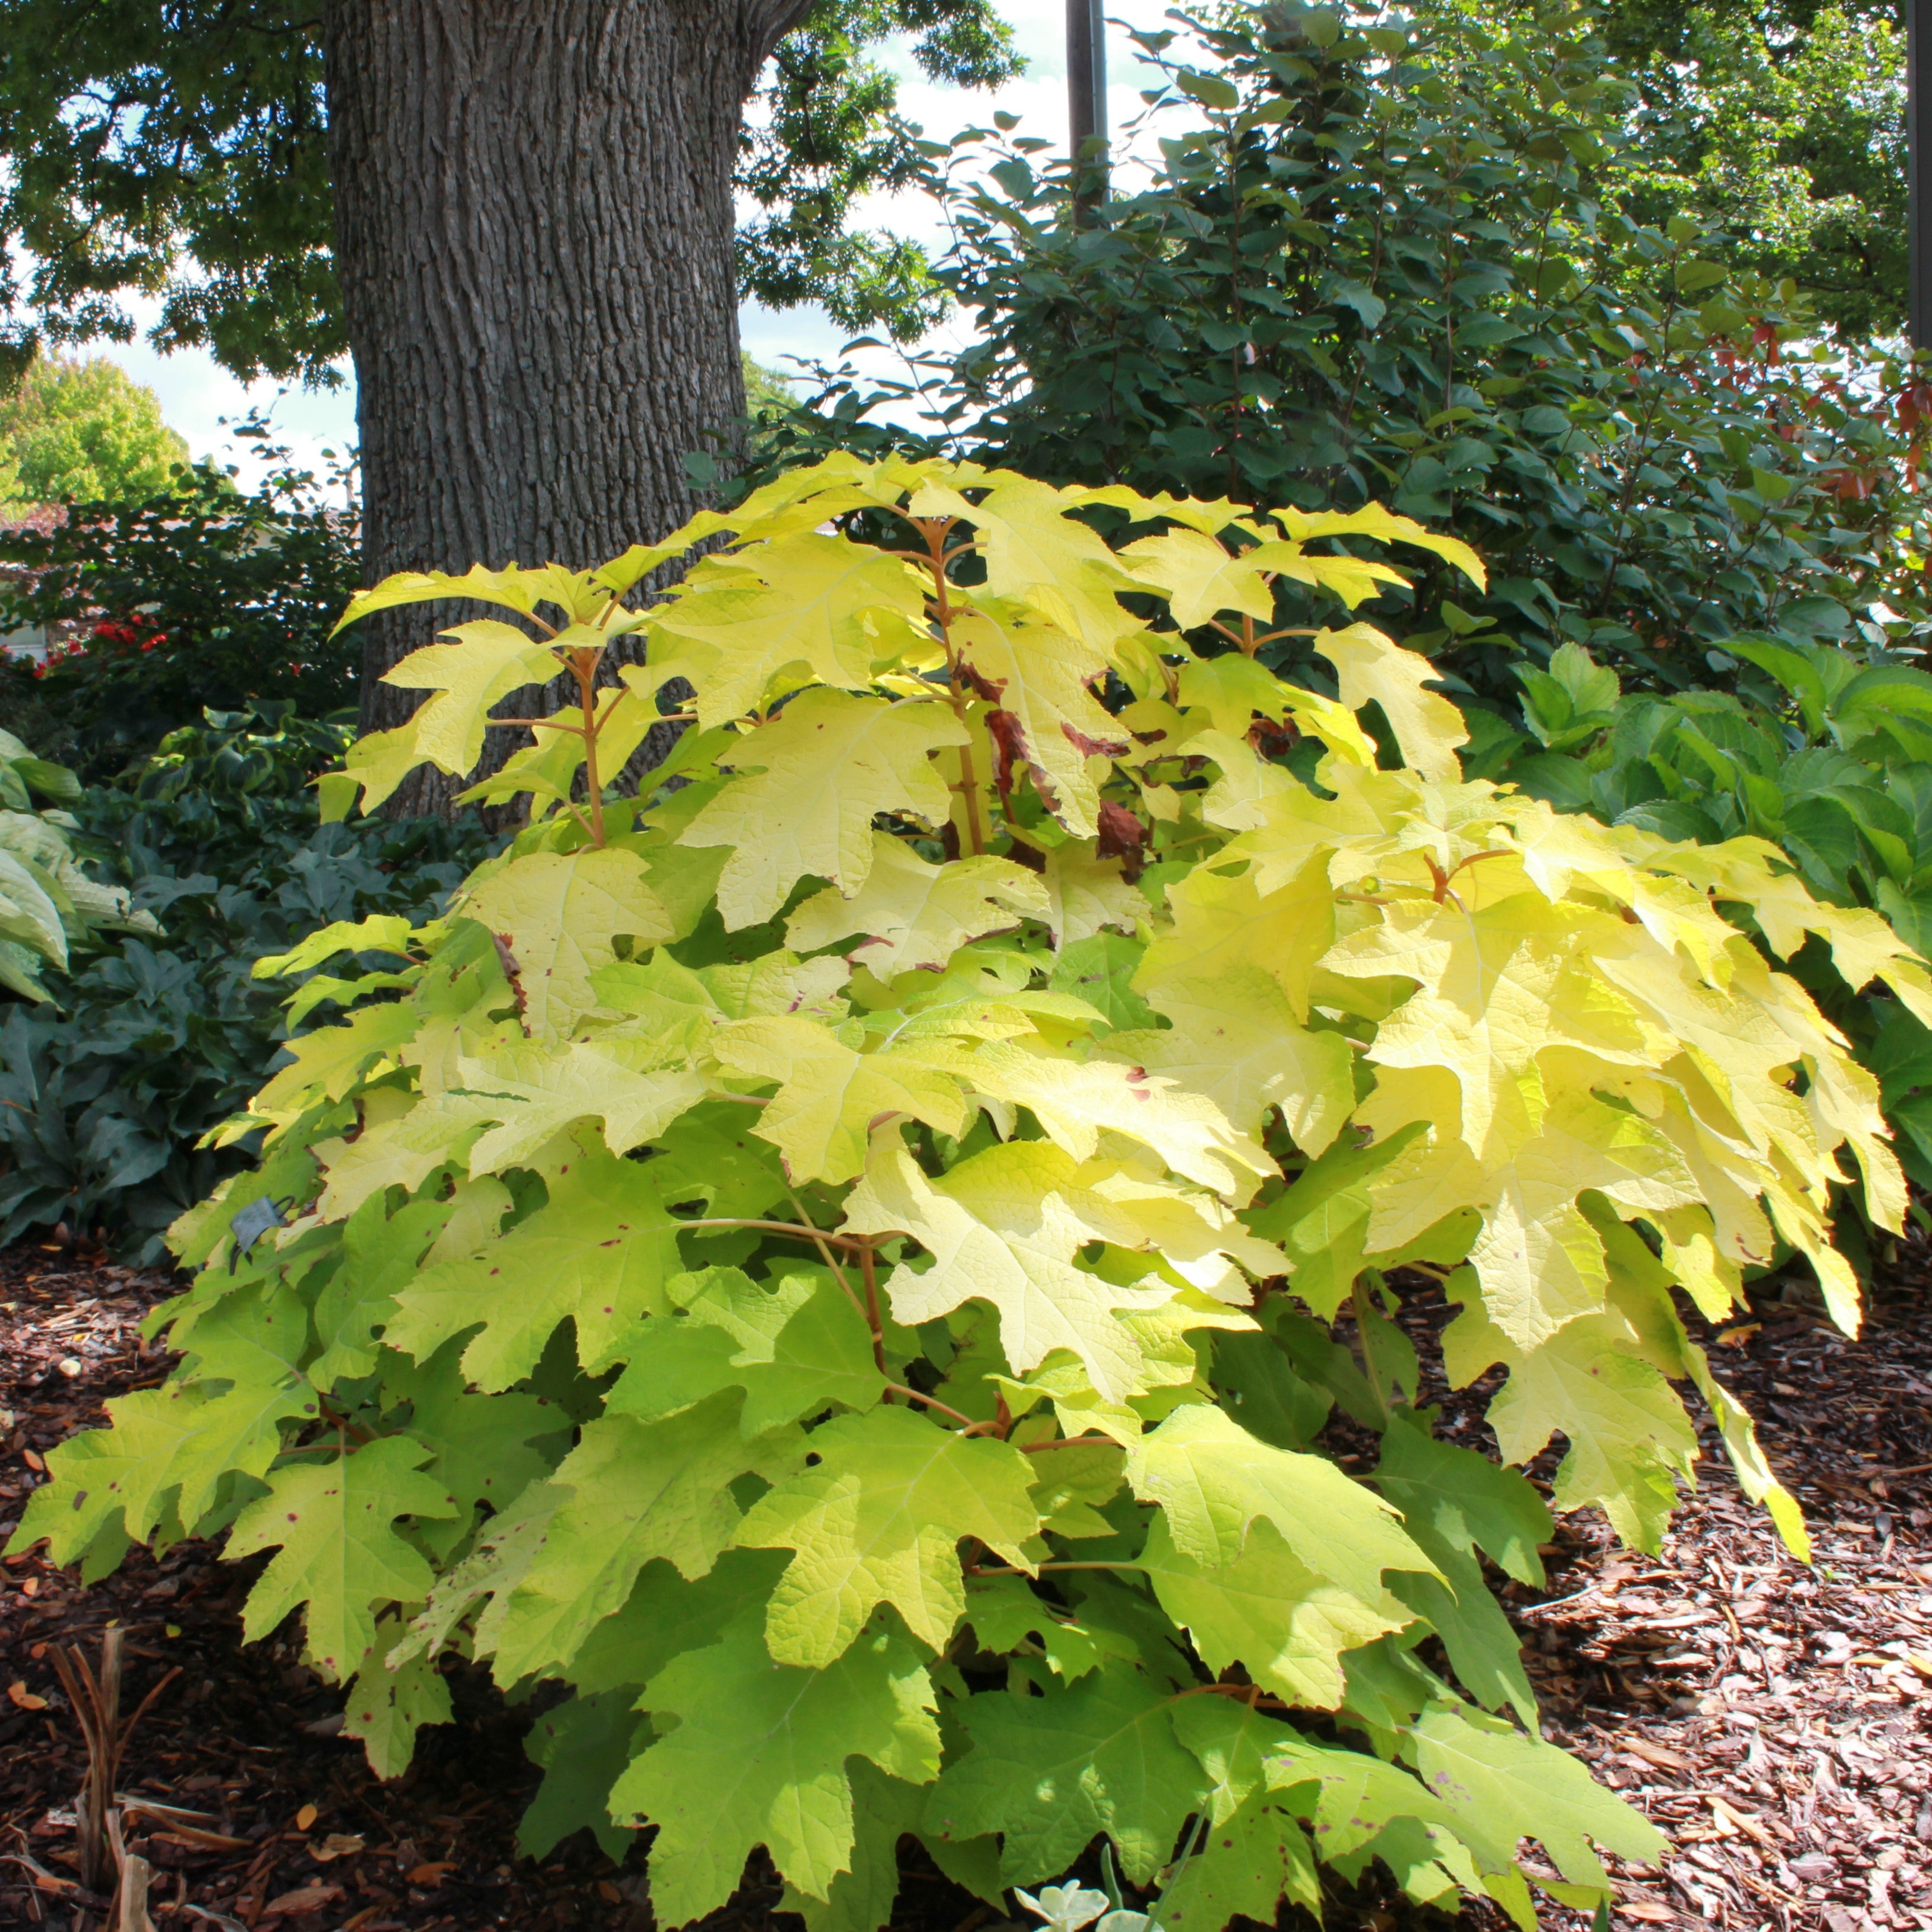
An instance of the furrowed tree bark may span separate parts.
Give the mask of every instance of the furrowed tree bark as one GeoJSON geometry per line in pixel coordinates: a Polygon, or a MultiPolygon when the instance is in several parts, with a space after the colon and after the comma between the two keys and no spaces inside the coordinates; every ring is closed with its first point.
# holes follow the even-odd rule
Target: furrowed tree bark
{"type": "MultiPolygon", "coordinates": [[[[397,572],[559,561],[581,568],[672,529],[698,506],[682,458],[716,444],[745,409],[738,350],[730,182],[742,104],[772,45],[806,9],[806,0],[324,0],[323,25],[338,272],[358,384],[367,581],[397,572]]],[[[361,722],[366,730],[403,722],[418,697],[379,682],[382,672],[467,613],[440,605],[367,620],[361,722]]],[[[423,769],[398,794],[401,811],[446,811],[461,782],[423,769]]],[[[525,734],[493,730],[483,769],[494,769],[525,734]]]]}

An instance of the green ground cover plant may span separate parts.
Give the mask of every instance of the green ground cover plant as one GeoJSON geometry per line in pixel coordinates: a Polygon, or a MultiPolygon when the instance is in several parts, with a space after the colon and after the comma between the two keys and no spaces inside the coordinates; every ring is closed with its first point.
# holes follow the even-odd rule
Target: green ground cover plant
{"type": "Polygon", "coordinates": [[[172,1230],[194,1284],[155,1316],[182,1366],[59,1450],[16,1536],[100,1576],[136,1540],[226,1534],[231,1557],[269,1552],[244,1612],[251,1639],[301,1613],[310,1662],[346,1688],[346,1731],[390,1774],[450,1708],[438,1658],[471,1656],[517,1695],[552,1685],[531,1742],[547,1773],[523,1839],[533,1854],[586,1825],[615,1852],[645,1824],[656,1916],[681,1924],[722,1905],[762,1845],[814,1932],[872,1932],[890,1912],[902,1834],[987,1899],[1067,1875],[1104,1840],[1136,1900],[1183,1932],[1318,1900],[1317,1861],[1348,1875],[1378,1860],[1414,1898],[1491,1898],[1527,1928],[1538,1892],[1586,1909],[1607,1895],[1598,1850],[1654,1858],[1656,1831],[1548,1742],[1486,1568],[1534,1583],[1550,1510],[1522,1474],[1436,1436],[1396,1284],[1432,1275],[1457,1311],[1441,1344],[1450,1384],[1504,1372],[1486,1412],[1509,1464],[1567,1438],[1552,1498],[1653,1547],[1697,1451],[1676,1384],[1702,1392],[1740,1475],[1802,1555],[1804,1526],[1679,1316],[1677,1294],[1716,1320],[1778,1240],[1808,1257],[1834,1318],[1855,1330],[1858,1292],[1828,1222],[1831,1187],[1855,1180],[1876,1224],[1896,1226],[1904,1200],[1874,1085],[1778,958],[1823,944],[1846,979],[1932,1014],[1932,979],[1875,911],[1823,904],[1767,848],[1609,827],[1460,773],[1466,728],[1429,665],[1346,612],[1397,577],[1390,546],[1484,580],[1467,547],[1376,506],[1327,513],[1048,484],[969,464],[834,457],[608,564],[391,578],[350,610],[450,597],[496,606],[388,674],[427,698],[407,725],[361,741],[324,788],[329,812],[376,807],[420,760],[470,772],[499,700],[564,676],[577,694],[478,794],[530,799],[532,822],[434,920],[374,916],[314,932],[258,971],[305,974],[291,1020],[338,1000],[224,1133],[262,1152],[172,1230]],[[1284,579],[1342,619],[1306,640],[1333,688],[1290,681],[1262,660],[1284,579]],[[606,783],[664,715],[689,728],[638,796],[606,783]],[[674,596],[638,609],[623,600],[650,569],[711,541],[674,596]],[[1331,1414],[1379,1443],[1359,1476],[1323,1450],[1331,1414]],[[350,955],[387,960],[350,984],[328,976],[350,955]]]}
{"type": "Polygon", "coordinates": [[[24,757],[0,762],[0,784],[54,785],[58,808],[32,817],[0,808],[0,876],[16,863],[56,904],[61,924],[29,920],[26,938],[0,938],[0,983],[20,998],[0,1004],[0,1240],[62,1226],[144,1262],[160,1258],[165,1228],[247,1156],[199,1144],[258,1088],[286,1037],[286,994],[251,977],[252,962],[332,922],[378,914],[429,917],[494,840],[473,820],[373,819],[354,826],[321,824],[311,782],[353,736],[347,727],[302,719],[290,701],[264,701],[172,733],[131,784],[82,786],[73,774],[24,757]]]}

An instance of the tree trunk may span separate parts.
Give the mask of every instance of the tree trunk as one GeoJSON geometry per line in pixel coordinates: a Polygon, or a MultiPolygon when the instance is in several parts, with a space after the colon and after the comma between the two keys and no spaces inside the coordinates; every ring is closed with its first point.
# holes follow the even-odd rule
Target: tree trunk
{"type": "MultiPolygon", "coordinates": [[[[736,315],[731,179],[742,104],[775,41],[805,9],[806,0],[325,0],[326,80],[339,276],[357,377],[367,581],[397,572],[558,561],[581,568],[672,529],[698,506],[682,464],[744,412],[736,315]]],[[[365,730],[401,723],[418,698],[378,681],[382,672],[463,614],[444,605],[368,620],[361,717],[365,730]]],[[[424,767],[398,796],[403,810],[445,810],[460,783],[424,767]]],[[[484,769],[493,769],[525,734],[493,731],[484,769]]]]}

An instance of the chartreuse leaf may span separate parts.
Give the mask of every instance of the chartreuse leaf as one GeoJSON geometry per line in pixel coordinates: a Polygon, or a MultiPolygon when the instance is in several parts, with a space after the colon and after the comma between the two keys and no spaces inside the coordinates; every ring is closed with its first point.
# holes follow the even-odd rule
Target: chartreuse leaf
{"type": "Polygon", "coordinates": [[[72,1562],[119,1518],[131,1537],[147,1540],[170,1508],[190,1529],[212,1506],[224,1478],[262,1476],[281,1448],[284,1423],[313,1420],[319,1408],[314,1394],[290,1376],[265,1386],[242,1385],[214,1397],[188,1384],[139,1392],[109,1401],[110,1430],[82,1432],[50,1452],[50,1483],[33,1492],[14,1541],[20,1548],[46,1536],[57,1562],[72,1562]]]}
{"type": "Polygon", "coordinates": [[[1520,1660],[1520,1640],[1486,1587],[1475,1552],[1479,1546],[1512,1576],[1534,1586],[1544,1580],[1538,1545],[1548,1538],[1552,1519],[1541,1498],[1524,1478],[1473,1451],[1436,1441],[1416,1420],[1399,1416],[1388,1426],[1375,1478],[1378,1488],[1402,1514],[1406,1528],[1436,1564],[1439,1578],[1406,1572],[1390,1579],[1393,1593],[1432,1625],[1445,1646],[1458,1678],[1476,1701],[1492,1709],[1509,1706],[1534,1730],[1538,1702],[1520,1660]]]}
{"type": "Polygon", "coordinates": [[[1570,1321],[1540,1346],[1526,1354],[1518,1350],[1472,1300],[1444,1334],[1445,1360],[1454,1386],[1461,1386],[1499,1361],[1508,1366],[1509,1378],[1487,1413],[1505,1458],[1519,1463],[1537,1455],[1559,1427],[1570,1445],[1558,1470],[1553,1501],[1560,1509],[1598,1504],[1627,1542],[1654,1550],[1676,1499],[1676,1478],[1690,1481],[1697,1439],[1679,1399],[1659,1371],[1632,1348],[1628,1327],[1615,1314],[1570,1321]]]}
{"type": "Polygon", "coordinates": [[[1608,1880],[1589,1840],[1625,1858],[1654,1862],[1669,1848],[1664,1835],[1627,1802],[1598,1785],[1577,1760],[1504,1722],[1459,1706],[1438,1704],[1424,1712],[1411,1733],[1417,1774],[1453,1813],[1456,1832],[1490,1870],[1502,1870],[1512,1863],[1518,1838],[1532,1836],[1542,1843],[1566,1880],[1608,1891],[1608,1880]]]}
{"type": "Polygon", "coordinates": [[[718,884],[718,906],[728,930],[756,924],[778,913],[797,880],[808,875],[829,880],[845,894],[856,894],[866,884],[873,860],[872,818],[880,812],[908,812],[935,824],[946,820],[950,800],[929,754],[967,735],[950,708],[938,702],[898,702],[816,688],[802,693],[774,718],[746,735],[726,757],[741,770],[682,832],[681,844],[696,847],[723,846],[730,851],[718,884]]]}
{"type": "Polygon", "coordinates": [[[851,1870],[856,1833],[850,1760],[862,1757],[907,1784],[928,1784],[938,1772],[940,1742],[933,1689],[914,1648],[886,1618],[874,1624],[827,1666],[808,1670],[774,1663],[765,1648],[760,1617],[754,1612],[739,1618],[714,1645],[679,1657],[647,1685],[640,1702],[666,1732],[623,1773],[610,1796],[611,1812],[621,1822],[646,1818],[658,1826],[651,1863],[652,1904],[659,1924],[681,1925],[723,1904],[739,1883],[747,1856],[761,1844],[793,1888],[826,1900],[840,1873],[851,1870]]]}
{"type": "Polygon", "coordinates": [[[876,1122],[906,1114],[951,1136],[964,1132],[969,1113],[959,1082],[946,1072],[935,1070],[914,1054],[860,1052],[832,1028],[797,1014],[734,1021],[720,1028],[712,1048],[722,1066],[753,1081],[778,1082],[778,1089],[753,1130],[777,1146],[791,1180],[843,1183],[857,1175],[865,1166],[868,1137],[876,1122]]]}
{"type": "Polygon", "coordinates": [[[1355,1105],[1351,1047],[1341,1034],[1304,1027],[1277,980],[1258,964],[1233,966],[1213,980],[1165,979],[1151,998],[1169,1024],[1166,1028],[1118,1033],[1106,1042],[1106,1053],[1136,1062],[1213,1101],[1238,1130],[1256,1133],[1268,1108],[1277,1106],[1297,1144],[1312,1156],[1328,1148],[1355,1105]]]}
{"type": "Polygon", "coordinates": [[[660,1042],[605,1032],[594,1044],[573,1043],[560,1054],[522,1042],[507,1045],[485,1060],[461,1058],[458,1066],[466,1094],[498,1122],[469,1148],[469,1171],[474,1175],[527,1164],[552,1137],[579,1120],[596,1119],[610,1151],[620,1155],[658,1137],[706,1094],[706,1080],[689,1068],[663,1065],[666,1054],[660,1042]]]}
{"type": "Polygon", "coordinates": [[[1286,1549],[1313,1571],[1371,1604],[1381,1601],[1384,1570],[1432,1570],[1429,1559],[1402,1528],[1394,1510],[1322,1456],[1282,1450],[1250,1435],[1216,1406],[1195,1405],[1178,1409],[1129,1453],[1126,1473],[1137,1496],[1163,1506],[1163,1521],[1176,1550],[1192,1562],[1210,1568],[1232,1563],[1241,1555],[1252,1522],[1264,1519],[1280,1533],[1286,1549]]]}
{"type": "Polygon", "coordinates": [[[839,536],[798,534],[694,576],[689,590],[653,611],[649,676],[657,683],[682,675],[697,688],[698,722],[708,728],[760,709],[776,682],[790,689],[808,681],[857,691],[870,686],[875,659],[895,653],[924,614],[920,580],[902,562],[839,536]]]}
{"type": "Polygon", "coordinates": [[[417,1732],[424,1726],[449,1722],[452,1708],[448,1685],[431,1659],[418,1654],[392,1668],[386,1658],[402,1634],[402,1624],[392,1615],[378,1619],[374,1640],[346,1688],[342,1735],[362,1741],[370,1768],[384,1780],[401,1776],[413,1755],[417,1732]]]}
{"type": "Polygon", "coordinates": [[[970,668],[974,683],[1011,724],[1006,741],[1028,764],[1042,797],[1066,830],[1081,837],[1091,836],[1096,828],[1100,794],[1088,759],[1124,752],[1127,746],[1118,724],[1088,688],[1108,668],[1105,655],[1072,628],[1018,606],[982,598],[976,610],[954,626],[953,640],[970,668]]]}
{"type": "Polygon", "coordinates": [[[434,1575],[425,1558],[394,1527],[398,1517],[447,1517],[455,1507],[442,1486],[419,1472],[430,1452],[406,1437],[377,1438],[330,1460],[285,1466],[268,1478],[268,1493],[245,1506],[235,1522],[224,1555],[230,1561],[278,1545],[278,1552],[258,1579],[243,1607],[243,1630],[250,1641],[268,1634],[292,1610],[307,1606],[306,1654],[326,1676],[336,1680],[354,1669],[376,1641],[375,1606],[385,1603],[418,1604],[427,1597],[434,1575]]]}
{"type": "Polygon", "coordinates": [[[1409,1622],[1409,1612],[1386,1592],[1365,1600],[1302,1562],[1269,1522],[1256,1522],[1238,1556],[1212,1566],[1192,1561],[1177,1550],[1164,1514],[1152,1525],[1140,1559],[1164,1610],[1189,1633],[1204,1661],[1217,1674],[1235,1663],[1244,1665],[1252,1680],[1292,1702],[1328,1709],[1340,1703],[1344,1688],[1340,1655],[1409,1622]]]}
{"type": "Polygon", "coordinates": [[[517,1848],[526,1858],[544,1858],[560,1841],[580,1829],[589,1828],[606,1856],[620,1860],[634,1834],[613,1823],[608,1807],[611,1789],[634,1757],[649,1744],[652,1726],[634,1710],[636,1688],[628,1687],[595,1695],[575,1696],[538,1715],[526,1744],[526,1754],[544,1772],[542,1784],[518,1824],[517,1848]]]}
{"type": "Polygon", "coordinates": [[[586,1366],[604,1360],[646,1313],[669,1312],[664,1284],[681,1269],[674,1219],[664,1206],[659,1177],[649,1166],[596,1152],[580,1153],[558,1170],[548,1202],[478,1256],[439,1263],[420,1272],[396,1298],[397,1312],[384,1336],[388,1345],[424,1360],[452,1338],[481,1328],[462,1352],[464,1372],[486,1390],[503,1390],[534,1368],[554,1330],[566,1319],[574,1322],[578,1359],[586,1366]]]}
{"type": "Polygon", "coordinates": [[[466,772],[481,756],[489,711],[499,700],[530,684],[544,682],[557,674],[559,663],[550,644],[501,620],[482,620],[453,627],[446,634],[452,643],[429,646],[411,652],[382,675],[385,683],[431,693],[410,719],[416,756],[452,774],[466,772]]]}
{"type": "Polygon", "coordinates": [[[1037,875],[1009,860],[984,854],[934,866],[901,839],[874,830],[873,860],[864,884],[849,897],[833,887],[805,900],[790,916],[785,928],[789,944],[802,952],[814,951],[859,934],[863,940],[848,956],[884,981],[915,968],[940,970],[961,946],[974,938],[1012,927],[1028,916],[1045,920],[1049,910],[1046,890],[1037,875]]]}
{"type": "Polygon", "coordinates": [[[886,1283],[895,1316],[910,1327],[932,1320],[977,1298],[1000,1311],[1001,1342],[1010,1365],[1023,1372],[1060,1348],[1077,1355],[1102,1395],[1123,1396],[1138,1381],[1142,1349],[1116,1312],[1159,1307],[1174,1292],[1155,1280],[1146,1286],[1120,1288],[1077,1265],[1087,1244],[1112,1239],[1130,1248],[1144,1238],[1130,1215],[1082,1182],[1078,1166],[1060,1150],[1040,1142],[1012,1143],[975,1155],[936,1181],[928,1180],[903,1147],[888,1137],[847,1202],[848,1228],[860,1233],[904,1231],[934,1258],[924,1271],[908,1262],[896,1267],[886,1283]]]}
{"type": "Polygon", "coordinates": [[[1207,1816],[1191,1857],[1165,1888],[1160,1900],[1160,1921],[1178,1932],[1216,1932],[1234,1918],[1273,1914],[1284,1897],[1319,1918],[1322,1902],[1312,1844],[1292,1811],[1267,1786],[1265,1756],[1287,1727],[1240,1700],[1205,1696],[1175,1704],[1172,1720],[1178,1737],[1198,1759],[1210,1780],[1207,1816]]]}
{"type": "Polygon", "coordinates": [[[957,1544],[971,1536],[1016,1565],[1029,1567],[1023,1546],[1039,1527],[1028,1456],[1010,1444],[983,1436],[970,1438],[901,1407],[877,1408],[863,1414],[836,1417],[811,1435],[814,1466],[769,1492],[748,1510],[736,1538],[747,1546],[788,1546],[796,1552],[770,1599],[766,1637],[772,1656],[784,1664],[821,1666],[842,1654],[879,1604],[890,1603],[913,1633],[936,1650],[944,1649],[966,1605],[957,1544]]]}
{"type": "Polygon", "coordinates": [[[324,1391],[339,1381],[368,1375],[375,1367],[375,1334],[395,1316],[395,1293],[415,1277],[426,1252],[452,1218],[454,1202],[434,1200],[410,1202],[392,1215],[386,1214],[386,1192],[370,1195],[343,1225],[341,1260],[316,1300],[314,1324],[323,1349],[309,1369],[310,1380],[324,1391]]]}
{"type": "Polygon", "coordinates": [[[1340,631],[1318,632],[1312,647],[1336,667],[1341,704],[1354,711],[1373,701],[1380,705],[1407,765],[1433,782],[1453,784],[1462,776],[1456,748],[1468,741],[1468,730],[1460,711],[1448,698],[1424,688],[1435,672],[1425,658],[1399,648],[1382,633],[1366,624],[1354,624],[1340,631]]]}
{"type": "Polygon", "coordinates": [[[823,1900],[790,1883],[780,1898],[779,1910],[799,1913],[809,1932],[874,1932],[889,1924],[899,1889],[898,1841],[904,1834],[917,1830],[923,1816],[928,1789],[888,1776],[863,1756],[850,1760],[848,1767],[854,1804],[854,1838],[849,1869],[836,1875],[823,1900]]]}
{"type": "Polygon", "coordinates": [[[977,1696],[967,1700],[962,1717],[970,1748],[946,1766],[927,1810],[928,1828],[952,1840],[1003,1833],[1001,1874],[1006,1884],[1032,1884],[1064,1871],[1098,1833],[1105,1832],[1119,1849],[1123,1872],[1135,1884],[1145,1885],[1172,1856],[1183,1822],[1204,1798],[1207,1781],[1197,1762],[1174,1738],[1170,1699],[1132,1666],[1111,1662],[1066,1688],[1033,1697],[977,1696]]]}
{"type": "Polygon", "coordinates": [[[623,1606],[643,1566],[657,1557],[670,1561],[686,1578],[702,1576],[737,1534],[741,1513],[729,1485],[754,1469],[775,1474],[788,1466],[803,1445],[796,1431],[784,1430],[748,1443],[739,1426],[740,1396],[728,1390],[672,1418],[646,1423],[626,1415],[608,1415],[590,1424],[551,1480],[566,1493],[493,1628],[497,1681],[507,1685],[529,1673],[566,1667],[595,1625],[623,1606]]]}
{"type": "Polygon", "coordinates": [[[615,941],[621,934],[645,946],[676,938],[675,925],[649,882],[646,863],[634,853],[618,848],[523,854],[483,879],[460,899],[454,910],[500,937],[512,953],[524,1016],[532,1036],[541,1040],[563,1040],[598,1004],[591,976],[616,958],[615,941]]]}
{"type": "Polygon", "coordinates": [[[667,1286],[674,1313],[658,1322],[605,1400],[605,1412],[650,1419],[686,1408],[727,1388],[746,1391],[740,1426],[752,1437],[835,1404],[858,1411],[872,1407],[885,1390],[885,1378],[874,1362],[869,1329],[853,1301],[824,1269],[800,1269],[767,1288],[728,1266],[674,1277],[667,1286]]]}

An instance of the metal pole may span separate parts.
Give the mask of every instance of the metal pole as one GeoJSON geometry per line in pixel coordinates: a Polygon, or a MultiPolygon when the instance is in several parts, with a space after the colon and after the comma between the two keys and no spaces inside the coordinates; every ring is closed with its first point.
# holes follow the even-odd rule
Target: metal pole
{"type": "Polygon", "coordinates": [[[1925,178],[1932,167],[1932,88],[1921,83],[1932,78],[1925,70],[1932,67],[1932,0],[1907,0],[1906,113],[1908,146],[1910,265],[1910,332],[1912,346],[1921,350],[1932,349],[1932,182],[1925,178]]]}
{"type": "MultiPolygon", "coordinates": [[[[1089,140],[1107,140],[1105,25],[1102,0],[1066,0],[1066,43],[1069,102],[1070,154],[1076,166],[1083,160],[1089,140]]],[[[1103,150],[1090,162],[1093,173],[1083,178],[1076,205],[1088,213],[1106,195],[1108,163],[1103,150]]],[[[1932,0],[1911,0],[1911,4],[1932,7],[1932,0]]]]}

